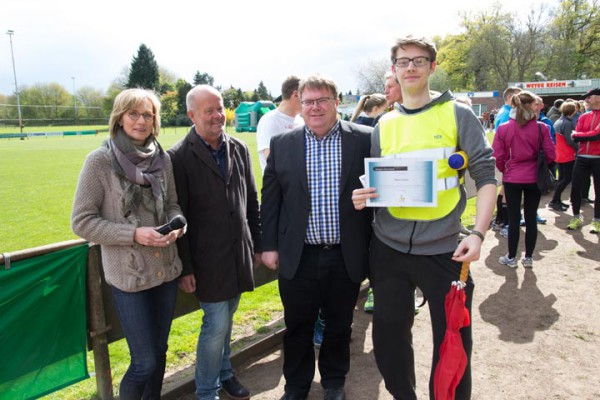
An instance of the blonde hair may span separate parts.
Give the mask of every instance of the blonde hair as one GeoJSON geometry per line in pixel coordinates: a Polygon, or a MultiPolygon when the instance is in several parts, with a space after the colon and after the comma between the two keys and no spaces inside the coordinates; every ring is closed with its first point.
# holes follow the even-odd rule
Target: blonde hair
{"type": "Polygon", "coordinates": [[[156,93],[150,90],[136,88],[134,89],[128,89],[124,90],[117,95],[114,101],[109,121],[109,132],[111,137],[115,137],[121,119],[126,112],[135,108],[140,105],[144,104],[146,101],[150,103],[152,107],[152,111],[154,115],[153,122],[152,135],[156,137],[159,135],[160,129],[160,111],[161,105],[156,93]]]}
{"type": "Polygon", "coordinates": [[[524,125],[532,119],[536,118],[535,112],[529,108],[537,101],[537,96],[531,92],[527,91],[522,91],[512,96],[511,101],[511,106],[516,109],[516,120],[520,126],[524,125]]]}

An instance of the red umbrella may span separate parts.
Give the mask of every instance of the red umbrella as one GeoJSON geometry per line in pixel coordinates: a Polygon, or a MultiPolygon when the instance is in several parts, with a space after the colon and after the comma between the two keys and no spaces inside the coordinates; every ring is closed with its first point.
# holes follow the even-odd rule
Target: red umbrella
{"type": "Polygon", "coordinates": [[[459,383],[464,373],[467,363],[467,356],[463,347],[460,328],[470,325],[470,318],[469,313],[465,305],[466,299],[465,289],[470,263],[464,261],[461,271],[460,281],[456,281],[452,282],[450,290],[445,299],[446,325],[447,325],[444,339],[441,345],[439,360],[434,373],[434,394],[436,400],[455,400],[455,390],[459,383]]]}

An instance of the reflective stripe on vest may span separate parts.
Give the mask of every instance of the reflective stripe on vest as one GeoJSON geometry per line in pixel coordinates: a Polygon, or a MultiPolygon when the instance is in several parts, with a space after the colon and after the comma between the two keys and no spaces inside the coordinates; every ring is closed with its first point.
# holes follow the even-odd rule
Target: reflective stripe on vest
{"type": "Polygon", "coordinates": [[[454,102],[450,101],[433,106],[426,111],[415,114],[402,114],[395,110],[384,115],[379,121],[381,156],[386,157],[434,158],[438,160],[438,190],[437,207],[389,207],[388,209],[391,215],[398,219],[428,221],[440,219],[449,214],[456,206],[460,200],[459,179],[459,172],[449,167],[447,159],[456,150],[458,135],[456,125],[454,102]]]}

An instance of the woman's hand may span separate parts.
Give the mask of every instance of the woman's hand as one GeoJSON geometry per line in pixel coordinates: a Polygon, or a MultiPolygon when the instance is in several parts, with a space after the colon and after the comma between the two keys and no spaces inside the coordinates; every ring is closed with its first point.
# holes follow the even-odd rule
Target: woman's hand
{"type": "Polygon", "coordinates": [[[357,189],[353,190],[352,195],[352,200],[355,210],[361,210],[365,208],[367,199],[379,197],[377,193],[375,193],[376,189],[371,187],[372,188],[365,188],[357,189]]]}
{"type": "Polygon", "coordinates": [[[134,241],[144,246],[159,247],[167,247],[177,239],[177,235],[179,230],[173,231],[166,235],[159,234],[153,227],[140,227],[135,229],[134,237],[134,241]]]}

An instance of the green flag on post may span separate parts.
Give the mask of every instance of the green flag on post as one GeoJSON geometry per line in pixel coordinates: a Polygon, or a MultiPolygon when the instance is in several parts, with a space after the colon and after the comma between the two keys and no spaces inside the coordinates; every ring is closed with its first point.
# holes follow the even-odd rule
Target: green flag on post
{"type": "Polygon", "coordinates": [[[85,244],[79,246],[24,260],[11,263],[11,269],[0,268],[0,400],[15,400],[36,398],[73,384],[88,377],[86,361],[86,261],[89,247],[85,244]]]}

